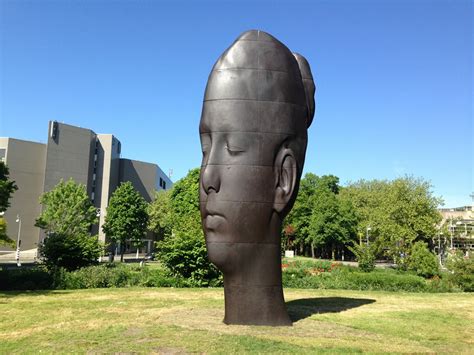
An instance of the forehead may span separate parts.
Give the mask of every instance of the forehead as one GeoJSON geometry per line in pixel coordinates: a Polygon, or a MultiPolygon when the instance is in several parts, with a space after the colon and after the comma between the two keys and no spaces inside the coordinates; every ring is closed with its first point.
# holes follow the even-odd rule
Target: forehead
{"type": "Polygon", "coordinates": [[[244,132],[267,133],[275,133],[289,135],[294,135],[305,130],[306,126],[305,116],[306,114],[305,108],[301,106],[284,102],[259,101],[255,100],[212,100],[204,102],[203,107],[200,124],[200,133],[225,132],[244,132]]]}

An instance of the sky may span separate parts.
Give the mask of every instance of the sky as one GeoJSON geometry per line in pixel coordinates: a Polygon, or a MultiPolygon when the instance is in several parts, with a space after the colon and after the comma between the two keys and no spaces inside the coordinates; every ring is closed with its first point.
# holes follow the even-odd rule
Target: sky
{"type": "Polygon", "coordinates": [[[250,29],[259,29],[270,33],[309,61],[316,85],[316,115],[308,133],[308,145],[304,172],[337,175],[343,185],[361,179],[391,179],[411,175],[431,182],[434,195],[443,197],[446,208],[472,204],[474,155],[472,114],[473,110],[473,11],[471,1],[402,0],[396,1],[340,0],[314,1],[113,1],[97,0],[67,1],[0,0],[0,136],[43,142],[47,139],[48,121],[53,120],[91,129],[97,133],[113,133],[122,143],[122,157],[157,163],[175,182],[202,162],[198,130],[205,86],[212,66],[225,49],[243,32],[250,29]]]}

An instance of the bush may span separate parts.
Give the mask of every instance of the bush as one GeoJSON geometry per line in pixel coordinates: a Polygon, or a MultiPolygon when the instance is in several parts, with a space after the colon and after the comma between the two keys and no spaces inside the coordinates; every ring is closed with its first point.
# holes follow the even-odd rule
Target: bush
{"type": "Polygon", "coordinates": [[[450,273],[449,276],[449,280],[454,284],[459,287],[463,290],[467,292],[474,292],[474,259],[470,253],[465,257],[461,251],[458,251],[453,254],[449,255],[447,261],[446,266],[450,273]]]}
{"type": "Polygon", "coordinates": [[[375,268],[375,263],[376,259],[375,254],[375,244],[369,244],[371,245],[363,244],[354,244],[354,246],[349,248],[354,254],[358,263],[360,269],[365,272],[372,272],[375,268]]]}
{"type": "Polygon", "coordinates": [[[63,268],[56,271],[54,287],[57,289],[76,289],[130,287],[188,287],[192,284],[183,279],[172,277],[167,271],[161,268],[150,268],[146,266],[142,267],[132,266],[124,264],[106,264],[86,267],[75,271],[69,272],[63,268]]]}
{"type": "Polygon", "coordinates": [[[4,291],[9,290],[42,290],[51,289],[53,286],[53,276],[43,267],[34,267],[32,268],[24,267],[20,268],[0,270],[0,290],[4,291]]]}
{"type": "Polygon", "coordinates": [[[46,237],[39,247],[39,251],[44,263],[48,269],[63,268],[67,270],[74,270],[79,268],[97,263],[99,257],[103,251],[103,247],[96,236],[92,236],[85,234],[80,234],[72,236],[64,234],[53,233],[46,237]]]}
{"type": "Polygon", "coordinates": [[[331,289],[368,290],[400,291],[413,292],[422,292],[427,290],[427,283],[423,278],[413,275],[399,273],[387,271],[366,273],[367,272],[359,272],[356,268],[340,267],[331,272],[326,272],[316,275],[310,275],[300,276],[291,272],[283,271],[283,283],[284,287],[300,288],[331,289]]]}
{"type": "Polygon", "coordinates": [[[222,285],[222,276],[215,266],[209,262],[204,238],[191,232],[183,232],[181,231],[176,234],[156,243],[156,257],[171,271],[173,275],[183,278],[189,279],[191,283],[197,286],[217,286],[222,285]]]}
{"type": "Polygon", "coordinates": [[[419,276],[429,278],[439,274],[439,269],[438,258],[434,254],[430,252],[426,244],[426,243],[420,241],[415,243],[412,247],[410,255],[408,256],[407,265],[408,270],[413,271],[419,276]]]}

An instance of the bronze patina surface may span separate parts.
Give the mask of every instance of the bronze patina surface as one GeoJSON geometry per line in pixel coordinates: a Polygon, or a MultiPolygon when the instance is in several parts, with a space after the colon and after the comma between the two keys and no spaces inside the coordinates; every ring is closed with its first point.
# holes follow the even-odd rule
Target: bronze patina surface
{"type": "Polygon", "coordinates": [[[282,285],[280,236],[282,221],[292,207],[297,194],[305,157],[307,142],[307,130],[313,119],[315,106],[314,99],[315,88],[309,64],[303,56],[291,52],[284,44],[263,31],[254,30],[243,33],[221,56],[210,73],[205,93],[201,119],[199,128],[203,154],[200,183],[200,205],[203,227],[209,259],[223,272],[225,296],[225,324],[292,325],[284,303],[282,285]]]}

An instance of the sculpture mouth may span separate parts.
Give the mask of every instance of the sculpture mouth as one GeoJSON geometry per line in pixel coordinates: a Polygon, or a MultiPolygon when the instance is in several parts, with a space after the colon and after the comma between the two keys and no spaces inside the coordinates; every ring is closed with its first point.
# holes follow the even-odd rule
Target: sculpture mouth
{"type": "Polygon", "coordinates": [[[214,230],[218,228],[225,222],[225,218],[221,215],[217,214],[207,214],[205,218],[204,224],[206,229],[210,231],[214,230]]]}

